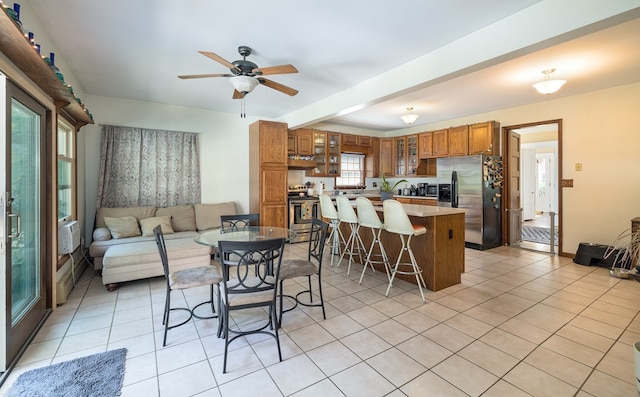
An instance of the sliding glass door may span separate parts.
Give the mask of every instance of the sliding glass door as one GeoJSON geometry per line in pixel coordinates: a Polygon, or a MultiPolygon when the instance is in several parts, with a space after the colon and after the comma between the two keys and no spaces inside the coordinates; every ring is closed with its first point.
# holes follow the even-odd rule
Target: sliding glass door
{"type": "Polygon", "coordinates": [[[4,370],[18,354],[46,314],[44,256],[44,182],[43,147],[45,128],[45,109],[28,95],[13,84],[5,80],[3,115],[4,120],[1,138],[4,144],[1,178],[2,178],[1,205],[3,214],[1,231],[2,241],[0,265],[3,271],[5,292],[1,298],[5,300],[3,344],[5,351],[2,358],[4,370]]]}

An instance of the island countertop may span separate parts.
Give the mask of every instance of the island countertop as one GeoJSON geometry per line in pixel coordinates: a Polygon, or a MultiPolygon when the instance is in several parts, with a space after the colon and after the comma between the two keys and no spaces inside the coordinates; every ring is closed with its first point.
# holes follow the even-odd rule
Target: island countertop
{"type": "MultiPolygon", "coordinates": [[[[467,210],[457,208],[443,207],[423,205],[413,204],[403,204],[404,209],[409,216],[413,216],[422,218],[424,217],[441,216],[445,216],[459,214],[465,214],[467,210]]],[[[382,205],[374,205],[375,210],[381,212],[383,211],[382,205]]]]}

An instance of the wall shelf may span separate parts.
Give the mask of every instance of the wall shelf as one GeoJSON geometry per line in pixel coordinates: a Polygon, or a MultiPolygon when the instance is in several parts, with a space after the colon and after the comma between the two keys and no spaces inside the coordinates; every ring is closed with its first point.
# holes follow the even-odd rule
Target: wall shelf
{"type": "Polygon", "coordinates": [[[0,51],[30,79],[48,95],[52,98],[58,112],[62,111],[73,119],[78,130],[85,125],[94,123],[91,117],[85,112],[83,107],[76,101],[75,97],[61,82],[51,68],[25,38],[20,27],[8,14],[3,6],[0,15],[0,51]]]}

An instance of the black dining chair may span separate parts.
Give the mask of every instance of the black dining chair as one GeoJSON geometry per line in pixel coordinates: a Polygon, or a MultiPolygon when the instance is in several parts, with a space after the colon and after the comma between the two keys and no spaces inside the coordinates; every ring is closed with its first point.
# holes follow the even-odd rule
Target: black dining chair
{"type": "Polygon", "coordinates": [[[226,373],[228,349],[230,343],[240,337],[253,334],[265,334],[273,337],[276,341],[280,362],[282,358],[278,331],[279,327],[276,307],[280,266],[285,242],[284,238],[257,241],[218,241],[223,274],[221,301],[222,332],[225,342],[223,373],[226,373]],[[268,316],[256,326],[249,329],[245,326],[240,329],[231,327],[230,320],[230,312],[244,310],[253,308],[263,308],[268,310],[268,316]],[[234,258],[231,262],[226,258],[234,258]]]}
{"type": "Polygon", "coordinates": [[[187,323],[194,317],[201,319],[210,319],[219,317],[215,312],[214,297],[214,287],[218,287],[218,307],[220,307],[220,295],[219,286],[222,281],[221,270],[215,261],[211,260],[211,265],[175,271],[171,272],[164,237],[160,224],[153,229],[154,235],[163,268],[166,284],[166,294],[164,311],[163,316],[164,334],[163,339],[163,347],[166,343],[168,330],[178,327],[187,323]],[[175,290],[181,290],[203,286],[210,285],[210,299],[195,306],[191,310],[187,307],[171,308],[171,292],[175,290]],[[177,324],[169,325],[171,311],[176,311],[178,310],[190,312],[188,318],[177,324]],[[206,304],[210,304],[213,315],[209,316],[203,316],[195,314],[196,308],[206,304]]]}
{"type": "Polygon", "coordinates": [[[250,226],[259,226],[260,220],[259,213],[251,213],[247,214],[221,215],[220,218],[221,228],[221,232],[247,230],[250,226]]]}
{"type": "Polygon", "coordinates": [[[329,224],[326,222],[317,218],[313,218],[308,248],[307,259],[294,259],[284,260],[281,262],[279,275],[280,289],[280,311],[279,320],[281,324],[283,313],[293,310],[297,305],[322,307],[323,318],[326,319],[325,307],[322,293],[321,274],[323,255],[329,224]],[[294,296],[284,294],[283,284],[284,280],[297,278],[300,277],[307,277],[308,289],[299,292],[294,296]],[[318,287],[319,303],[314,303],[313,296],[311,279],[313,275],[317,276],[318,287]],[[283,305],[283,297],[288,297],[295,301],[294,306],[284,310],[283,305]],[[300,296],[304,294],[308,294],[308,300],[301,301],[300,296]]]}

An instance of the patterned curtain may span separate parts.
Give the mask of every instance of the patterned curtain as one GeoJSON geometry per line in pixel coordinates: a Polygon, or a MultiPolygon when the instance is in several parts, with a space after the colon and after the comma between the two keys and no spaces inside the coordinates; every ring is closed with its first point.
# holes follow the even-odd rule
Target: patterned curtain
{"type": "Polygon", "coordinates": [[[101,142],[100,167],[96,208],[104,207],[169,206],[200,203],[200,176],[198,134],[191,133],[102,125],[101,142]]]}

